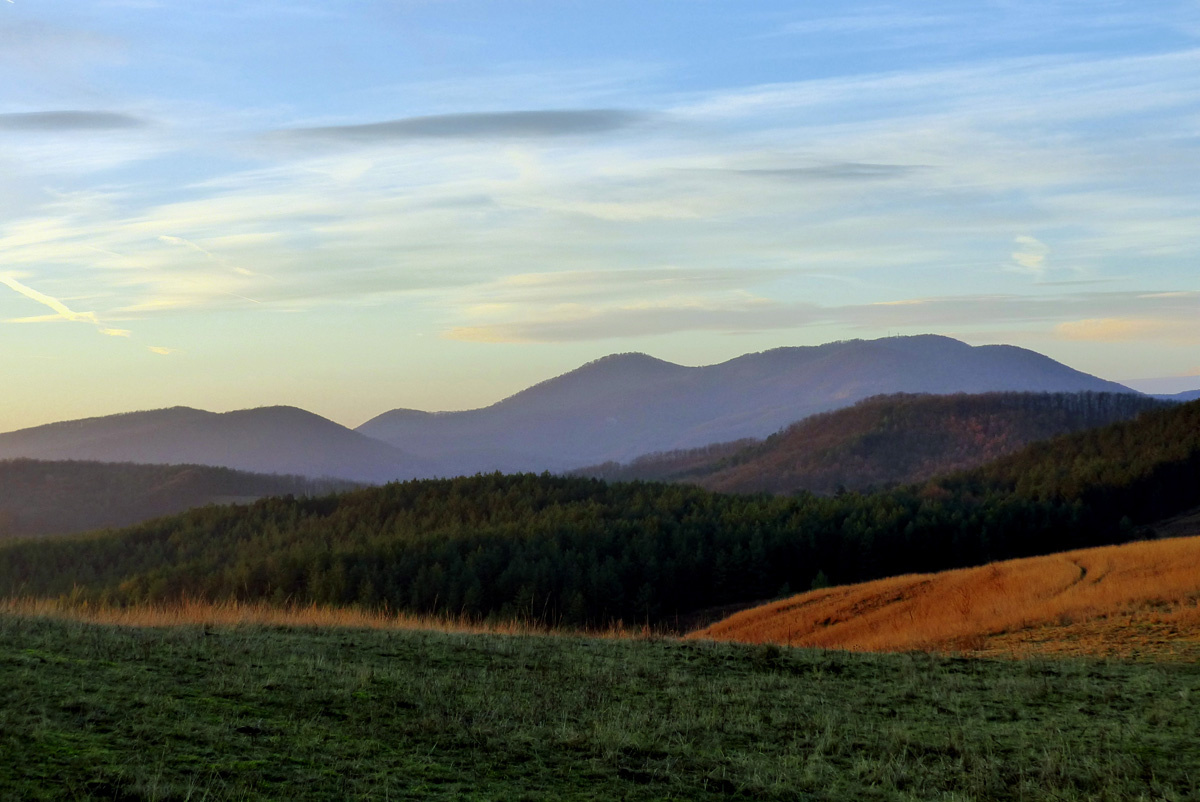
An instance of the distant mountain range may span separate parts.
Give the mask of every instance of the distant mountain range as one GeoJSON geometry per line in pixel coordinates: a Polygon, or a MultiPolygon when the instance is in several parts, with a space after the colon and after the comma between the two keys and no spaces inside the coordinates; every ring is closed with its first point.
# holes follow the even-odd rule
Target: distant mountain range
{"type": "Polygon", "coordinates": [[[219,414],[183,407],[58,423],[0,435],[0,458],[215,465],[256,472],[340,478],[366,482],[499,471],[563,471],[608,461],[626,461],[650,452],[690,448],[723,441],[765,437],[798,420],[884,393],[1081,392],[1135,392],[1123,386],[1074,370],[1033,351],[1006,345],[971,346],[947,337],[925,335],[779,349],[749,354],[712,366],[686,367],[639,354],[614,354],[527,389],[484,409],[438,413],[399,409],[382,414],[354,430],[293,407],[267,407],[219,414]]]}
{"type": "Polygon", "coordinates": [[[115,463],[122,462],[219,466],[252,472],[338,478],[373,483],[429,475],[434,469],[431,463],[309,412],[292,407],[266,407],[219,414],[185,407],[173,408],[56,423],[0,435],[0,459],[83,460],[115,463]]]}
{"type": "Polygon", "coordinates": [[[1187,402],[1195,400],[1200,400],[1200,389],[1171,394],[1155,394],[1154,397],[1160,399],[1181,402],[1187,402]]]}
{"type": "Polygon", "coordinates": [[[358,431],[412,453],[438,460],[448,475],[493,471],[561,471],[609,461],[626,461],[650,452],[699,447],[715,442],[764,437],[808,415],[844,407],[871,396],[887,393],[1077,392],[1081,391],[1134,393],[1129,388],[1077,371],[1035,352],[1007,345],[972,346],[944,336],[925,335],[839,342],[813,347],[782,348],[743,356],[709,367],[685,367],[640,354],[612,355],[518,393],[489,407],[470,411],[438,413],[394,409],[363,424],[358,431]]]}
{"type": "Polygon", "coordinates": [[[790,493],[805,490],[826,495],[844,489],[857,491],[897,484],[921,482],[938,475],[979,466],[1040,440],[1134,418],[1144,412],[1169,405],[1165,402],[1136,394],[1086,393],[991,393],[976,395],[881,395],[839,410],[810,416],[761,441],[737,441],[689,450],[647,455],[627,464],[610,463],[574,472],[611,481],[648,480],[685,482],[720,492],[757,492],[790,493]]]}
{"type": "Polygon", "coordinates": [[[355,488],[354,483],[289,476],[255,474],[223,468],[192,465],[149,465],[19,459],[0,461],[0,541],[13,538],[57,535],[124,526],[210,504],[247,503],[266,496],[301,495],[321,495],[355,488]]]}

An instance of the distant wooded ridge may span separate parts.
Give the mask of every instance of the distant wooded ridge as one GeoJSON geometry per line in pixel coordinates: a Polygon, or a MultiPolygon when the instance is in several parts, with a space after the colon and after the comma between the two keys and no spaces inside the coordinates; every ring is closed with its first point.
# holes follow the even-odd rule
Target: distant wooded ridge
{"type": "Polygon", "coordinates": [[[638,482],[610,484],[595,479],[525,474],[405,482],[321,498],[266,499],[244,507],[209,507],[109,534],[11,544],[0,549],[0,589],[14,595],[54,596],[64,594],[113,603],[198,599],[350,604],[481,618],[516,617],[556,624],[601,626],[617,620],[666,624],[697,609],[791,592],[821,583],[843,583],[1119,542],[1151,535],[1149,524],[1200,504],[1200,402],[1148,411],[1135,419],[1039,443],[981,468],[886,492],[821,496],[722,495],[689,486],[638,482]]]}
{"type": "Polygon", "coordinates": [[[400,409],[382,414],[353,430],[295,407],[267,407],[219,414],[181,407],[51,424],[0,435],[0,458],[213,465],[247,471],[341,478],[366,483],[490,472],[560,472],[611,461],[627,462],[648,453],[705,447],[713,443],[766,437],[799,420],[884,393],[1089,392],[1133,393],[1129,388],[1083,373],[1029,350],[1005,345],[971,346],[944,336],[922,335],[779,349],[745,355],[716,365],[689,368],[640,354],[611,355],[529,388],[485,408],[460,412],[432,413],[400,409]]]}
{"type": "Polygon", "coordinates": [[[895,394],[874,397],[840,410],[810,416],[761,441],[747,440],[643,456],[627,464],[609,463],[572,472],[615,481],[640,479],[691,483],[714,491],[791,493],[806,491],[822,494],[909,484],[980,465],[1040,440],[1134,418],[1141,413],[1164,406],[1166,402],[1130,393],[1004,393],[936,395],[895,394]]]}
{"type": "Polygon", "coordinates": [[[266,496],[303,495],[324,495],[353,488],[353,483],[296,476],[262,475],[222,468],[192,465],[173,466],[18,459],[0,462],[0,539],[52,535],[126,526],[208,504],[247,503],[266,496]]]}

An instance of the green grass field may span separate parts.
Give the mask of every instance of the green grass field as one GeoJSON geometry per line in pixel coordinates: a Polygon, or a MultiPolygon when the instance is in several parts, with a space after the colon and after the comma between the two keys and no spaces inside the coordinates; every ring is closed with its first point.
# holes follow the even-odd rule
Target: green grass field
{"type": "Polygon", "coordinates": [[[1200,665],[1081,661],[998,662],[913,655],[861,655],[684,642],[345,630],[192,627],[139,629],[0,615],[0,799],[224,800],[285,799],[848,799],[1200,800],[1200,665]]]}

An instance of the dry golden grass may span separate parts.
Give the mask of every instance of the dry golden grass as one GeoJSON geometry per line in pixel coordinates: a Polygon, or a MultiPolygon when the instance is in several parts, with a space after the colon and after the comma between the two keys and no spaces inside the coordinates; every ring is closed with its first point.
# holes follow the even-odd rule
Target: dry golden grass
{"type": "Polygon", "coordinates": [[[1200,655],[1200,536],[1133,543],[1004,562],[934,574],[906,576],[810,592],[742,612],[696,632],[688,637],[862,651],[954,651],[989,655],[1084,654],[1163,657],[1200,655]]]}
{"type": "MultiPolygon", "coordinates": [[[[263,602],[212,602],[200,600],[187,600],[175,603],[122,606],[98,606],[66,599],[9,598],[0,600],[0,614],[48,617],[122,626],[145,627],[201,626],[220,627],[253,626],[395,630],[421,630],[473,634],[568,634],[565,632],[518,620],[487,622],[419,615],[401,612],[321,605],[274,606],[263,602]]],[[[618,625],[607,629],[586,632],[589,636],[609,638],[629,638],[652,637],[653,633],[643,629],[628,629],[618,625]]]]}
{"type": "Polygon", "coordinates": [[[190,600],[174,603],[122,606],[92,605],[67,599],[16,598],[0,600],[0,613],[60,618],[133,627],[209,626],[336,627],[370,629],[423,629],[460,632],[469,631],[519,631],[517,622],[506,625],[486,625],[399,613],[330,606],[274,606],[259,602],[213,602],[190,600]]]}

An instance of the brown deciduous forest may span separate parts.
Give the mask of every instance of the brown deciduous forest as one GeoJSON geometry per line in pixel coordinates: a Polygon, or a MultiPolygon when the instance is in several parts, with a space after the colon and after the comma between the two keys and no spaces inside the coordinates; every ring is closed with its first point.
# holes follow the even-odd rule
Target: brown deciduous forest
{"type": "Polygon", "coordinates": [[[745,440],[644,456],[627,464],[609,463],[576,472],[613,481],[647,480],[688,482],[718,492],[758,492],[793,493],[805,490],[826,496],[842,490],[866,490],[925,481],[939,475],[975,467],[1013,452],[1033,442],[1133,418],[1167,403],[1131,393],[1005,393],[938,395],[897,394],[872,397],[850,407],[806,418],[761,441],[745,440]]]}

